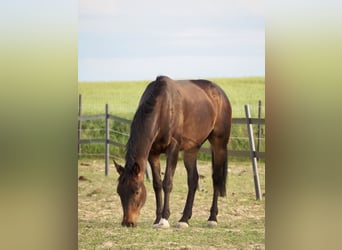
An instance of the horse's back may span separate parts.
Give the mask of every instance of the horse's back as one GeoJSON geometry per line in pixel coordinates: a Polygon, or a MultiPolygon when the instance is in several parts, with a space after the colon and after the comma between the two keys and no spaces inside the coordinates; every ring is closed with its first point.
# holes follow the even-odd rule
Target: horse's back
{"type": "Polygon", "coordinates": [[[172,117],[173,123],[179,125],[177,131],[181,131],[183,144],[184,149],[200,145],[209,135],[213,131],[215,127],[220,128],[217,124],[219,122],[222,128],[229,126],[229,121],[231,113],[229,101],[223,90],[215,84],[207,80],[173,80],[169,78],[163,78],[166,84],[165,91],[169,92],[163,97],[163,101],[167,103],[169,107],[172,106],[174,116],[172,117]]]}
{"type": "Polygon", "coordinates": [[[168,86],[179,94],[184,101],[191,109],[193,114],[197,109],[201,109],[202,113],[206,110],[213,108],[216,115],[226,113],[227,115],[231,115],[231,106],[228,98],[224,91],[220,87],[214,83],[208,80],[198,79],[200,80],[181,80],[175,81],[169,78],[168,86]]]}

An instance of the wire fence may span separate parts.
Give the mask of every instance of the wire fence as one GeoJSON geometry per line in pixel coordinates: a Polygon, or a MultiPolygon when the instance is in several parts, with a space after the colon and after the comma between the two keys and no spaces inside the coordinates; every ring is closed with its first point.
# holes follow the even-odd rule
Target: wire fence
{"type": "MultiPolygon", "coordinates": [[[[102,157],[108,155],[109,158],[122,159],[125,148],[125,144],[128,139],[131,120],[112,115],[109,112],[109,105],[105,104],[105,112],[102,114],[84,115],[86,109],[84,107],[96,106],[99,107],[104,105],[96,104],[82,104],[82,97],[80,94],[79,99],[79,110],[78,133],[79,137],[78,148],[79,157],[91,156],[98,156],[102,157]],[[81,144],[93,144],[95,143],[104,145],[101,149],[101,147],[97,150],[102,150],[102,153],[87,152],[81,149],[81,144]],[[115,150],[117,151],[108,150],[108,153],[104,152],[105,144],[113,145],[122,150],[115,150]],[[82,126],[86,121],[94,121],[95,119],[98,124],[92,126],[103,126],[101,127],[92,127],[82,126]],[[115,121],[116,125],[109,125],[110,121],[115,121]],[[109,135],[107,139],[105,135],[109,135]],[[117,129],[118,126],[121,129],[117,129]]],[[[233,126],[228,149],[230,157],[249,157],[250,151],[248,148],[248,143],[250,139],[246,129],[246,120],[245,116],[240,118],[233,118],[233,126]],[[245,141],[243,150],[240,144],[245,141]],[[234,129],[234,126],[241,126],[234,129]],[[244,130],[244,134],[240,133],[244,130]]],[[[257,126],[255,139],[257,159],[264,158],[264,146],[265,142],[264,133],[264,117],[263,111],[265,110],[260,100],[258,105],[248,106],[251,113],[256,114],[257,118],[254,118],[249,122],[257,126]]],[[[204,145],[201,151],[203,153],[209,153],[211,150],[204,145]]]]}

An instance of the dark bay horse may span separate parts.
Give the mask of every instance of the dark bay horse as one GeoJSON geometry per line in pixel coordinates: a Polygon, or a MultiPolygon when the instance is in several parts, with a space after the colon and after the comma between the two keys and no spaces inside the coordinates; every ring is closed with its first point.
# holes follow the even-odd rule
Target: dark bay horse
{"type": "Polygon", "coordinates": [[[118,182],[117,191],[120,197],[123,209],[122,226],[136,226],[138,217],[146,199],[146,191],[144,183],[144,175],[148,161],[152,169],[153,185],[156,201],[156,218],[154,222],[154,227],[169,227],[168,219],[170,215],[169,202],[170,195],[173,185],[173,180],[179,152],[184,150],[184,162],[187,173],[188,193],[183,214],[176,227],[187,227],[192,214],[192,208],[199,177],[197,169],[197,155],[202,144],[208,139],[211,145],[212,153],[212,163],[213,197],[208,224],[212,226],[217,224],[218,207],[217,206],[218,196],[226,196],[227,162],[227,146],[230,134],[232,111],[230,103],[223,90],[215,84],[206,80],[174,80],[165,76],[160,76],[148,85],[141,98],[139,105],[132,122],[130,136],[126,147],[125,168],[113,161],[120,176],[118,182]],[[161,177],[160,154],[165,153],[167,157],[165,175],[162,182],[161,177]],[[164,193],[164,201],[162,197],[162,189],[164,193]]]}

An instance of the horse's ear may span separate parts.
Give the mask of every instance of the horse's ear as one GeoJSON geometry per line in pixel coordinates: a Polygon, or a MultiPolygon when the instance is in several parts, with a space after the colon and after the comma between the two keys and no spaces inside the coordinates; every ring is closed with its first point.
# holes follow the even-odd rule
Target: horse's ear
{"type": "Polygon", "coordinates": [[[139,164],[135,162],[133,166],[132,165],[132,170],[131,170],[133,174],[138,175],[140,172],[140,168],[139,164]]]}
{"type": "Polygon", "coordinates": [[[117,161],[113,160],[115,166],[117,171],[119,174],[120,175],[124,172],[124,168],[119,164],[115,162],[117,161]]]}

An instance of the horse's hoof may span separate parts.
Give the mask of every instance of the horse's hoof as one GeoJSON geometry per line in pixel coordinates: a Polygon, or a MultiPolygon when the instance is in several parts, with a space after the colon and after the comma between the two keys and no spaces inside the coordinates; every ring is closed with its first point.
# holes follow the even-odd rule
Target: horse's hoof
{"type": "Polygon", "coordinates": [[[215,227],[217,226],[217,222],[215,221],[208,221],[208,227],[212,227],[210,228],[215,227]]]}
{"type": "Polygon", "coordinates": [[[159,222],[158,224],[154,224],[153,227],[154,228],[168,228],[170,227],[169,223],[167,219],[162,218],[159,222]]]}
{"type": "Polygon", "coordinates": [[[178,222],[176,226],[178,228],[188,228],[189,227],[188,223],[184,222],[178,222]]]}

